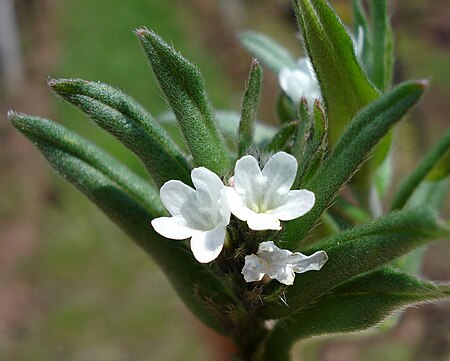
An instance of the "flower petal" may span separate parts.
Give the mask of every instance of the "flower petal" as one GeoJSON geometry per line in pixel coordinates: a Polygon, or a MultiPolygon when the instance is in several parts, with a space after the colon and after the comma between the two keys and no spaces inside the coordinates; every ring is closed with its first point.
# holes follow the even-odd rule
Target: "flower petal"
{"type": "Polygon", "coordinates": [[[263,278],[266,272],[265,268],[264,261],[257,256],[253,254],[245,257],[245,263],[241,273],[243,274],[246,282],[250,282],[259,281],[263,278]]]}
{"type": "Polygon", "coordinates": [[[192,170],[191,175],[192,181],[196,189],[196,195],[198,200],[203,204],[209,204],[214,203],[218,201],[220,197],[220,192],[224,186],[222,182],[218,176],[214,173],[206,168],[202,167],[199,167],[192,170]]]}
{"type": "Polygon", "coordinates": [[[312,209],[315,203],[315,196],[313,192],[306,190],[293,190],[284,195],[280,197],[282,203],[279,207],[269,210],[267,213],[277,217],[280,220],[286,221],[294,219],[304,215],[312,209]]]}
{"type": "Polygon", "coordinates": [[[270,273],[269,276],[270,278],[278,280],[281,283],[287,285],[293,285],[295,278],[295,274],[292,268],[287,265],[283,267],[278,269],[276,273],[272,275],[270,273]]]}
{"type": "Polygon", "coordinates": [[[181,217],[159,217],[161,218],[156,218],[151,221],[151,224],[157,233],[167,238],[179,240],[185,239],[191,237],[195,231],[185,226],[184,221],[181,217]]]}
{"type": "Polygon", "coordinates": [[[239,194],[243,195],[247,199],[253,199],[253,193],[258,193],[261,189],[264,182],[264,178],[262,176],[260,168],[256,159],[253,156],[247,155],[237,160],[235,167],[234,184],[234,188],[239,194]]]}
{"type": "Polygon", "coordinates": [[[309,271],[316,270],[316,271],[320,270],[327,261],[328,257],[325,251],[319,251],[310,256],[304,255],[298,252],[293,253],[289,258],[287,262],[291,264],[294,272],[299,273],[303,273],[309,271]]]}
{"type": "Polygon", "coordinates": [[[268,179],[265,189],[262,191],[266,194],[273,194],[273,196],[286,193],[290,190],[295,179],[297,171],[297,160],[290,154],[283,152],[279,152],[274,154],[265,165],[262,171],[263,176],[268,179]]]}
{"type": "Polygon", "coordinates": [[[231,212],[233,214],[240,220],[245,221],[255,213],[245,206],[243,197],[235,191],[235,189],[231,187],[225,187],[225,193],[227,200],[228,205],[231,212]]]}
{"type": "Polygon", "coordinates": [[[311,80],[308,73],[298,70],[293,70],[286,67],[282,68],[279,74],[278,79],[280,86],[286,95],[295,103],[299,103],[301,98],[310,86],[311,80]]]}
{"type": "Polygon", "coordinates": [[[220,224],[213,229],[209,231],[201,232],[195,232],[191,240],[190,245],[194,256],[199,262],[204,263],[208,263],[212,261],[217,258],[221,251],[223,247],[224,242],[226,233],[226,225],[220,224]]]}
{"type": "Polygon", "coordinates": [[[160,190],[160,197],[162,202],[166,208],[172,216],[176,216],[181,215],[182,211],[185,207],[187,203],[192,203],[192,207],[187,208],[195,208],[195,202],[196,198],[194,189],[193,189],[182,182],[178,180],[170,180],[163,185],[160,190]]]}
{"type": "Polygon", "coordinates": [[[247,223],[249,228],[253,230],[281,230],[281,226],[279,220],[274,216],[270,214],[264,213],[260,213],[250,212],[247,217],[247,223]]]}

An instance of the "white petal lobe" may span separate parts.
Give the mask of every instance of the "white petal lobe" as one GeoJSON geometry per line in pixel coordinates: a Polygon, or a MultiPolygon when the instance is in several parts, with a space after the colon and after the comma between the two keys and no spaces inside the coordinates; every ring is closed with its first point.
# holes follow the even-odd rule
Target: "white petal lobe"
{"type": "Polygon", "coordinates": [[[292,186],[296,176],[297,170],[297,160],[290,154],[283,152],[278,152],[270,158],[268,162],[265,165],[262,174],[267,180],[267,185],[264,191],[282,194],[287,193],[292,186]]]}
{"type": "Polygon", "coordinates": [[[298,252],[293,253],[288,250],[278,248],[273,242],[269,241],[260,244],[256,255],[245,256],[245,264],[242,271],[244,278],[247,282],[258,281],[262,279],[263,274],[267,274],[270,278],[275,279],[286,285],[293,285],[296,273],[302,273],[313,270],[317,271],[321,269],[328,259],[326,252],[320,250],[309,257],[298,252]]]}
{"type": "Polygon", "coordinates": [[[217,258],[221,251],[222,250],[226,233],[226,228],[219,224],[215,229],[205,232],[196,232],[191,239],[191,249],[195,258],[202,263],[208,263],[217,258]]]}
{"type": "Polygon", "coordinates": [[[179,240],[186,239],[192,236],[194,231],[183,224],[183,220],[179,217],[161,217],[152,220],[151,223],[156,232],[167,238],[179,240]]]}

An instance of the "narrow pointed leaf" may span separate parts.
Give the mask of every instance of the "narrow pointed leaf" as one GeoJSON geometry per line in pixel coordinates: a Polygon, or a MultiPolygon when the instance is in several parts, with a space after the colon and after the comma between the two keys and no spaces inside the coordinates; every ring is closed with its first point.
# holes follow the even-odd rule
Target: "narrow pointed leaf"
{"type": "Polygon", "coordinates": [[[450,150],[450,127],[446,132],[433,147],[413,171],[400,185],[392,201],[391,210],[402,208],[406,203],[420,183],[425,179],[427,175],[444,155],[450,150]]]}
{"type": "Polygon", "coordinates": [[[254,31],[247,31],[240,34],[240,40],[243,45],[253,56],[257,58],[272,71],[276,74],[284,67],[293,68],[296,66],[296,62],[294,58],[287,49],[269,37],[254,31]]]}
{"type": "Polygon", "coordinates": [[[296,0],[295,10],[300,24],[308,54],[313,64],[315,72],[321,87],[322,94],[325,100],[330,126],[330,143],[334,144],[350,119],[364,106],[378,97],[378,93],[368,80],[356,58],[352,41],[341,21],[324,0],[296,0]]]}
{"type": "Polygon", "coordinates": [[[285,150],[289,143],[292,139],[297,130],[298,123],[297,121],[293,121],[282,125],[278,132],[267,145],[264,150],[268,153],[274,153],[278,151],[285,150]]]}
{"type": "Polygon", "coordinates": [[[292,153],[295,157],[301,166],[302,160],[303,154],[304,154],[307,142],[307,133],[309,129],[310,123],[310,118],[307,100],[305,97],[302,97],[299,104],[298,111],[298,125],[297,132],[294,143],[292,153]]]}
{"type": "Polygon", "coordinates": [[[380,90],[386,90],[390,86],[393,70],[393,40],[388,18],[387,0],[370,0],[373,27],[372,36],[373,66],[371,79],[380,90]]]}
{"type": "Polygon", "coordinates": [[[285,124],[293,121],[297,119],[297,114],[295,105],[289,96],[287,96],[284,92],[280,92],[277,98],[276,103],[276,112],[277,118],[280,124],[285,124]]]}
{"type": "Polygon", "coordinates": [[[138,29],[136,33],[150,61],[154,73],[162,90],[174,112],[195,162],[196,166],[203,166],[220,175],[224,174],[229,170],[230,162],[224,142],[217,128],[216,122],[204,88],[204,83],[200,73],[196,67],[166,43],[155,33],[146,29],[138,29]]]}
{"type": "Polygon", "coordinates": [[[112,157],[88,141],[58,124],[43,118],[13,112],[9,112],[8,116],[13,126],[21,133],[30,139],[36,142],[45,142],[54,147],[76,158],[85,163],[113,181],[125,191],[138,201],[154,217],[165,215],[166,211],[159,198],[159,191],[153,186],[146,182],[112,157]]]}
{"type": "Polygon", "coordinates": [[[253,144],[253,140],[255,128],[256,115],[262,86],[262,69],[257,59],[253,58],[248,83],[243,100],[242,109],[242,113],[239,126],[239,143],[238,147],[239,151],[239,157],[242,157],[251,146],[253,144]]]}
{"type": "Polygon", "coordinates": [[[329,156],[324,161],[312,179],[303,186],[316,194],[316,201],[312,210],[304,216],[287,223],[283,237],[286,246],[291,249],[295,249],[313,226],[322,213],[329,207],[339,191],[349,180],[366,159],[370,152],[377,143],[388,131],[418,100],[423,92],[426,84],[422,82],[408,82],[400,85],[390,92],[385,94],[358,113],[351,122],[329,156]]]}
{"type": "Polygon", "coordinates": [[[270,335],[267,342],[266,359],[272,361],[285,360],[280,353],[288,353],[291,345],[298,340],[320,335],[361,331],[374,326],[382,321],[394,311],[398,309],[415,303],[432,301],[450,296],[450,285],[437,285],[388,268],[385,268],[351,280],[333,290],[306,310],[287,319],[279,321],[270,335]]]}
{"type": "Polygon", "coordinates": [[[221,331],[220,327],[211,316],[207,309],[194,294],[193,289],[198,288],[203,289],[215,298],[219,293],[217,287],[218,281],[208,269],[196,261],[188,249],[185,243],[167,240],[157,234],[150,226],[150,220],[154,218],[122,184],[117,172],[124,170],[123,166],[114,170],[118,163],[99,153],[97,149],[86,141],[59,127],[55,127],[47,121],[37,118],[11,114],[11,120],[14,126],[32,141],[46,158],[54,169],[77,188],[102,210],[105,214],[139,245],[157,262],[171,282],[178,293],[191,310],[195,314],[205,323],[216,330],[221,331]],[[44,122],[43,126],[35,124],[40,122],[44,122]],[[78,148],[87,144],[87,148],[78,148]],[[72,139],[79,143],[73,144],[72,139]],[[106,165],[100,162],[107,161],[106,165]]]}
{"type": "Polygon", "coordinates": [[[134,100],[120,91],[105,84],[77,79],[51,79],[49,84],[61,97],[79,108],[90,117],[101,127],[112,134],[139,157],[158,186],[171,179],[178,179],[186,183],[190,183],[190,166],[184,155],[172,141],[166,132],[151,116],[145,109],[134,100]]]}
{"type": "Polygon", "coordinates": [[[303,184],[307,183],[310,178],[314,175],[322,162],[327,149],[328,124],[325,112],[321,107],[320,102],[316,100],[309,123],[309,127],[307,131],[304,151],[299,163],[297,174],[296,185],[300,182],[303,184]]]}
{"type": "Polygon", "coordinates": [[[371,30],[369,30],[369,26],[368,19],[367,15],[362,5],[361,0],[352,0],[352,5],[354,17],[354,25],[353,30],[354,34],[358,34],[361,28],[364,34],[363,41],[363,45],[362,54],[359,56],[362,60],[362,64],[367,73],[371,73],[370,69],[371,65],[369,58],[372,53],[372,46],[370,36],[371,30]]]}
{"type": "MultiPolygon", "coordinates": [[[[328,255],[328,261],[319,272],[310,272],[297,275],[294,285],[287,290],[285,299],[288,306],[277,304],[267,306],[263,312],[264,316],[270,318],[276,318],[297,312],[310,304],[336,286],[354,277],[379,267],[409,252],[414,249],[440,237],[449,237],[450,233],[448,228],[436,220],[433,212],[425,209],[414,209],[406,211],[395,212],[379,218],[371,222],[340,233],[316,245],[306,253],[310,254],[318,250],[325,250],[328,255]]],[[[269,293],[271,287],[267,287],[269,293]]]]}

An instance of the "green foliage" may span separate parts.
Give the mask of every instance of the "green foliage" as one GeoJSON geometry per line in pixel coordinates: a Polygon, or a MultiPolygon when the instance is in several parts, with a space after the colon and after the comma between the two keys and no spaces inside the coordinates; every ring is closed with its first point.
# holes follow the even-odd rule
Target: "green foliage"
{"type": "Polygon", "coordinates": [[[293,121],[297,119],[297,114],[295,106],[292,100],[284,92],[280,92],[280,93],[277,99],[276,106],[276,112],[277,118],[280,124],[284,124],[293,121]]]}
{"type": "Polygon", "coordinates": [[[43,118],[10,112],[8,116],[13,126],[24,135],[36,143],[44,142],[77,159],[88,165],[114,182],[121,188],[128,193],[145,208],[154,217],[160,216],[167,213],[159,198],[159,193],[157,189],[136,175],[112,157],[83,138],[68,130],[62,126],[43,118]]]}
{"type": "Polygon", "coordinates": [[[378,97],[378,93],[367,79],[355,55],[352,41],[341,21],[327,4],[322,0],[296,0],[295,5],[295,10],[303,35],[306,49],[310,58],[320,85],[322,94],[325,100],[330,126],[330,141],[333,145],[338,139],[348,121],[363,107],[378,97]]]}
{"type": "Polygon", "coordinates": [[[61,79],[57,80],[51,79],[49,84],[59,95],[79,108],[89,116],[100,126],[112,134],[137,155],[141,159],[158,186],[171,179],[180,179],[186,183],[190,182],[189,172],[191,168],[185,156],[171,140],[165,131],[151,116],[145,109],[130,97],[108,85],[95,82],[90,82],[79,79],[61,79]]]}
{"type": "MultiPolygon", "coordinates": [[[[406,203],[414,191],[441,159],[447,160],[444,156],[450,151],[450,128],[440,139],[422,160],[408,177],[400,184],[392,201],[391,210],[402,208],[406,203]]],[[[440,176],[434,176],[435,179],[444,178],[448,175],[450,168],[445,162],[438,164],[439,169],[435,172],[440,176]]]]}
{"type": "Polygon", "coordinates": [[[313,226],[322,213],[329,207],[339,190],[350,180],[352,176],[365,160],[374,146],[388,131],[419,99],[425,88],[425,82],[409,82],[404,83],[367,106],[355,116],[330,154],[322,164],[312,179],[304,186],[316,194],[316,202],[313,209],[304,216],[290,222],[286,225],[283,240],[288,248],[296,249],[308,232],[313,226]]]}
{"type": "Polygon", "coordinates": [[[384,268],[353,279],[337,287],[306,309],[299,313],[279,321],[270,335],[266,344],[265,360],[277,361],[288,360],[290,347],[296,340],[326,334],[361,331],[374,326],[383,320],[391,313],[401,307],[420,302],[426,302],[450,296],[450,285],[436,285],[430,282],[420,280],[403,273],[388,268],[384,268]]]}
{"type": "Polygon", "coordinates": [[[373,60],[371,64],[371,79],[378,89],[385,90],[389,88],[391,84],[393,68],[393,38],[388,19],[387,0],[371,0],[372,28],[372,42],[373,60]]]}
{"type": "Polygon", "coordinates": [[[250,72],[248,84],[245,93],[242,104],[242,113],[239,126],[239,135],[238,144],[239,156],[241,157],[246,154],[246,151],[253,145],[253,141],[256,116],[262,84],[262,69],[257,59],[253,59],[250,72]]]}
{"type": "Polygon", "coordinates": [[[354,34],[358,34],[362,28],[363,34],[363,45],[362,54],[360,54],[360,58],[363,65],[366,71],[369,63],[369,58],[372,53],[372,40],[370,36],[371,32],[369,28],[370,25],[367,18],[367,15],[361,2],[361,0],[352,0],[352,4],[354,19],[354,23],[353,30],[354,34]]]}
{"type": "Polygon", "coordinates": [[[136,33],[150,61],[152,68],[161,88],[174,112],[183,133],[196,165],[205,167],[218,174],[223,175],[228,171],[230,164],[229,157],[222,138],[217,128],[213,113],[205,92],[203,80],[197,68],[166,43],[155,33],[146,29],[137,29],[136,33]]]}
{"type": "Polygon", "coordinates": [[[323,109],[322,109],[319,101],[314,102],[313,114],[309,115],[306,102],[305,100],[300,103],[300,117],[303,121],[305,129],[299,131],[297,136],[304,138],[297,140],[299,144],[297,148],[299,163],[295,185],[298,185],[299,183],[304,184],[313,176],[322,162],[327,149],[328,123],[326,115],[323,109]]]}
{"type": "Polygon", "coordinates": [[[217,286],[219,280],[203,265],[196,261],[184,243],[168,241],[156,233],[149,225],[149,221],[154,217],[140,204],[140,200],[134,197],[135,191],[129,193],[125,180],[133,178],[125,168],[96,149],[93,145],[71,133],[60,126],[56,126],[47,120],[11,113],[10,118],[13,125],[34,143],[57,172],[82,192],[131,238],[145,250],[158,264],[172,283],[175,289],[191,310],[195,314],[209,326],[222,331],[216,321],[212,318],[205,305],[192,290],[197,289],[212,298],[225,297],[217,286]],[[118,174],[124,170],[123,176],[118,174]],[[105,159],[108,163],[102,163],[105,159]]]}
{"type": "Polygon", "coordinates": [[[288,50],[272,39],[265,35],[252,31],[248,31],[241,33],[240,38],[241,42],[248,50],[252,54],[257,58],[272,71],[276,74],[284,67],[294,68],[297,65],[295,60],[288,50]]]}
{"type": "MultiPolygon", "coordinates": [[[[286,301],[289,307],[281,304],[272,304],[264,308],[262,312],[266,318],[279,318],[299,311],[312,303],[319,297],[330,291],[334,287],[352,278],[381,266],[436,238],[450,236],[449,230],[437,222],[433,212],[423,209],[413,209],[400,212],[394,212],[368,223],[343,232],[322,241],[313,248],[308,250],[308,254],[320,250],[325,250],[329,259],[320,272],[310,272],[297,275],[295,282],[286,293],[286,301]]],[[[280,291],[271,289],[275,293],[280,291]]]]}
{"type": "MultiPolygon", "coordinates": [[[[277,112],[282,124],[278,131],[257,123],[256,115],[262,84],[262,70],[257,59],[253,60],[240,112],[218,112],[211,108],[199,70],[152,31],[141,29],[135,31],[147,55],[157,80],[173,111],[159,117],[172,134],[182,134],[195,166],[204,166],[220,176],[229,175],[233,156],[260,151],[262,164],[266,155],[282,150],[292,153],[300,163],[294,188],[305,188],[315,193],[316,202],[312,210],[300,218],[284,223],[282,231],[255,232],[233,217],[227,229],[224,250],[214,263],[206,265],[196,262],[186,243],[167,240],[155,233],[148,223],[152,218],[167,214],[159,199],[157,188],[170,179],[178,179],[190,185],[190,162],[161,126],[134,100],[117,90],[103,84],[74,79],[51,80],[50,85],[61,96],[78,107],[103,128],[114,135],[140,158],[157,184],[148,184],[100,149],[62,127],[45,119],[10,113],[11,123],[35,144],[55,169],[94,203],[157,262],[185,303],[204,323],[234,340],[240,356],[247,361],[288,360],[290,347],[295,340],[324,334],[359,331],[375,325],[396,309],[414,303],[446,297],[450,292],[449,285],[435,285],[392,270],[379,268],[437,238],[450,236],[449,225],[436,219],[436,210],[440,207],[447,185],[450,132],[446,134],[405,181],[394,199],[392,209],[407,208],[370,220],[368,205],[361,199],[358,205],[353,204],[352,195],[338,194],[349,183],[351,192],[361,195],[375,188],[378,197],[387,188],[390,166],[388,155],[390,144],[389,131],[420,98],[426,86],[425,82],[406,82],[380,96],[379,91],[386,91],[390,87],[392,75],[392,37],[389,26],[386,0],[371,1],[370,22],[359,0],[354,1],[355,29],[364,28],[364,47],[362,55],[357,59],[351,38],[340,20],[324,0],[295,0],[295,9],[304,37],[306,49],[320,84],[325,106],[316,101],[311,110],[302,98],[298,109],[284,93],[278,98],[277,112]],[[297,250],[301,248],[307,254],[324,250],[329,258],[321,270],[298,274],[293,286],[283,288],[276,282],[247,284],[241,274],[245,256],[255,252],[260,242],[272,240],[284,249],[297,250]],[[317,235],[307,240],[310,231],[320,219],[323,223],[317,235]],[[372,154],[372,159],[360,178],[355,178],[356,173],[372,154]],[[276,327],[271,331],[264,327],[264,320],[277,319],[276,327]],[[224,129],[224,138],[218,128],[224,129]]],[[[276,74],[283,67],[296,68],[296,62],[289,52],[272,40],[258,33],[246,32],[241,35],[242,43],[276,74]]]]}
{"type": "Polygon", "coordinates": [[[270,142],[265,146],[264,150],[268,153],[274,153],[278,151],[286,150],[287,147],[291,140],[293,135],[297,131],[298,121],[291,121],[291,122],[283,124],[278,132],[274,136],[270,142]]]}

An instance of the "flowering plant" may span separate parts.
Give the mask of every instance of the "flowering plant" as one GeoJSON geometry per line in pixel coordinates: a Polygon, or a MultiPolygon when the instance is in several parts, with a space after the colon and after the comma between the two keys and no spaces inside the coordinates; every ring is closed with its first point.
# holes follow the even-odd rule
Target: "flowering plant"
{"type": "MultiPolygon", "coordinates": [[[[438,208],[426,203],[429,193],[437,191],[437,183],[447,179],[450,170],[447,163],[450,138],[449,130],[418,166],[399,186],[387,213],[382,208],[382,199],[389,180],[390,130],[420,98],[428,84],[423,81],[410,81],[391,88],[392,58],[392,40],[388,22],[386,1],[372,1],[371,22],[358,1],[354,1],[355,30],[363,29],[358,50],[343,24],[324,0],[296,0],[295,9],[308,55],[309,88],[295,90],[301,99],[292,99],[294,81],[286,89],[283,85],[290,72],[280,75],[283,91],[278,109],[281,128],[268,139],[259,143],[253,134],[260,126],[255,117],[262,83],[262,67],[257,59],[252,62],[234,143],[228,147],[218,125],[221,117],[210,104],[198,69],[154,33],[144,28],[135,31],[148,57],[154,73],[184,136],[190,155],[184,154],[157,120],[133,99],[108,85],[76,79],[49,79],[49,86],[64,99],[78,107],[139,157],[151,176],[152,182],[144,181],[102,150],[62,126],[48,120],[13,112],[9,114],[12,124],[35,144],[54,168],[101,209],[157,262],[187,306],[208,326],[233,340],[240,360],[288,360],[291,346],[295,341],[318,335],[359,331],[374,326],[395,310],[410,304],[448,297],[450,286],[426,281],[390,267],[392,261],[433,240],[450,236],[448,224],[437,218],[438,208]],[[314,84],[313,101],[307,99],[314,84]]],[[[267,67],[279,74],[284,68],[295,69],[296,62],[288,52],[265,36],[254,33],[244,33],[241,40],[267,67]]]]}

